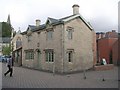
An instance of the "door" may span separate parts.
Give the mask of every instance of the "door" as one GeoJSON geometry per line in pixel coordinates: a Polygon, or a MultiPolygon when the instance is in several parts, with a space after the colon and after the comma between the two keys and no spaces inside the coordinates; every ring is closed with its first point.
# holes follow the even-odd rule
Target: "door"
{"type": "Polygon", "coordinates": [[[37,56],[38,68],[42,67],[41,66],[40,64],[41,60],[41,55],[40,51],[37,52],[37,56]]]}

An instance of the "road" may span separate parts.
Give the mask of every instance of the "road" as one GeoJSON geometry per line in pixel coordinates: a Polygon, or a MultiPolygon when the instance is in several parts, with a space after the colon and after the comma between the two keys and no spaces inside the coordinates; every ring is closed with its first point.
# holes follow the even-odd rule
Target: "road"
{"type": "Polygon", "coordinates": [[[104,71],[87,71],[86,74],[86,79],[83,78],[83,72],[79,73],[64,75],[60,75],[56,74],[54,75],[51,73],[35,70],[19,67],[14,67],[14,70],[13,77],[10,77],[9,75],[5,77],[3,74],[7,69],[6,65],[4,64],[2,64],[2,87],[5,88],[118,88],[118,68],[116,67],[113,68],[115,69],[104,71]],[[104,75],[105,81],[102,81],[103,77],[104,75]]]}

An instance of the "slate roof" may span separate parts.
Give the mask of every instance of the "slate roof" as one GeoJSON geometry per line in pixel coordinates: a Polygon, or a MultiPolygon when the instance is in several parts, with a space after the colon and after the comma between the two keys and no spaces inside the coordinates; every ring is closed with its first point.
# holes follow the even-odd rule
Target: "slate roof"
{"type": "Polygon", "coordinates": [[[51,25],[52,24],[59,22],[59,20],[57,19],[52,18],[48,17],[48,21],[49,19],[51,21],[51,25]]]}
{"type": "Polygon", "coordinates": [[[59,19],[65,22],[67,22],[78,17],[83,21],[90,30],[93,30],[92,26],[88,23],[90,22],[87,22],[80,14],[77,14],[69,16],[59,19]]]}
{"type": "Polygon", "coordinates": [[[44,24],[39,26],[35,27],[37,26],[30,25],[28,26],[32,29],[30,30],[34,32],[35,31],[44,29],[44,28],[47,26],[44,24]]]}
{"type": "Polygon", "coordinates": [[[46,25],[48,21],[49,21],[51,25],[56,25],[64,23],[62,20],[52,18],[48,17],[48,20],[47,18],[46,25]]]}
{"type": "Polygon", "coordinates": [[[37,27],[33,25],[31,25],[27,26],[31,28],[31,30],[32,30],[37,27]]]}
{"type": "Polygon", "coordinates": [[[20,34],[24,35],[28,33],[27,32],[25,31],[20,34]]]}
{"type": "MultiPolygon", "coordinates": [[[[60,19],[56,19],[48,17],[48,18],[45,24],[41,25],[36,27],[35,25],[29,25],[28,28],[31,28],[31,31],[36,32],[34,31],[42,30],[47,27],[46,26],[46,25],[48,21],[49,21],[51,25],[53,25],[64,24],[64,23],[69,21],[78,17],[83,21],[90,30],[93,30],[92,26],[88,23],[90,22],[88,22],[79,14],[74,14],[76,15],[71,15],[60,19]]],[[[21,34],[25,34],[28,32],[24,32],[21,34]]],[[[28,30],[28,29],[27,28],[27,30],[28,30]]]]}
{"type": "Polygon", "coordinates": [[[71,17],[77,15],[75,14],[73,15],[67,16],[63,18],[62,18],[58,20],[63,20],[71,17]]]}

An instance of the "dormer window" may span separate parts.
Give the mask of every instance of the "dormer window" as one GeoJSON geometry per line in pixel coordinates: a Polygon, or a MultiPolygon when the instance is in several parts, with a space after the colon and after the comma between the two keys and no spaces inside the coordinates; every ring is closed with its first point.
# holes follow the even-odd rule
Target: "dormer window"
{"type": "Polygon", "coordinates": [[[46,25],[48,28],[50,26],[50,22],[51,21],[47,20],[46,25]]]}
{"type": "Polygon", "coordinates": [[[46,24],[50,24],[50,21],[48,19],[46,24]]]}

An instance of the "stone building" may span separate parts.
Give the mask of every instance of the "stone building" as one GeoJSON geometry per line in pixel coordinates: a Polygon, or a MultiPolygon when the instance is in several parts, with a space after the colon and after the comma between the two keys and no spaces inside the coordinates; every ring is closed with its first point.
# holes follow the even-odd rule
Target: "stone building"
{"type": "Polygon", "coordinates": [[[13,37],[11,41],[12,47],[12,53],[14,57],[14,61],[16,66],[22,66],[22,35],[20,30],[19,30],[14,37],[13,37]]]}
{"type": "Polygon", "coordinates": [[[96,62],[96,35],[92,27],[79,13],[79,6],[75,4],[74,6],[73,4],[73,15],[68,16],[60,19],[56,19],[48,17],[45,24],[41,25],[40,22],[40,20],[36,20],[36,26],[33,26],[29,25],[26,31],[21,34],[23,34],[23,38],[22,57],[22,65],[26,67],[32,68],[49,71],[53,72],[66,73],[78,71],[80,71],[84,69],[88,69],[93,68],[93,67],[96,62]]]}

